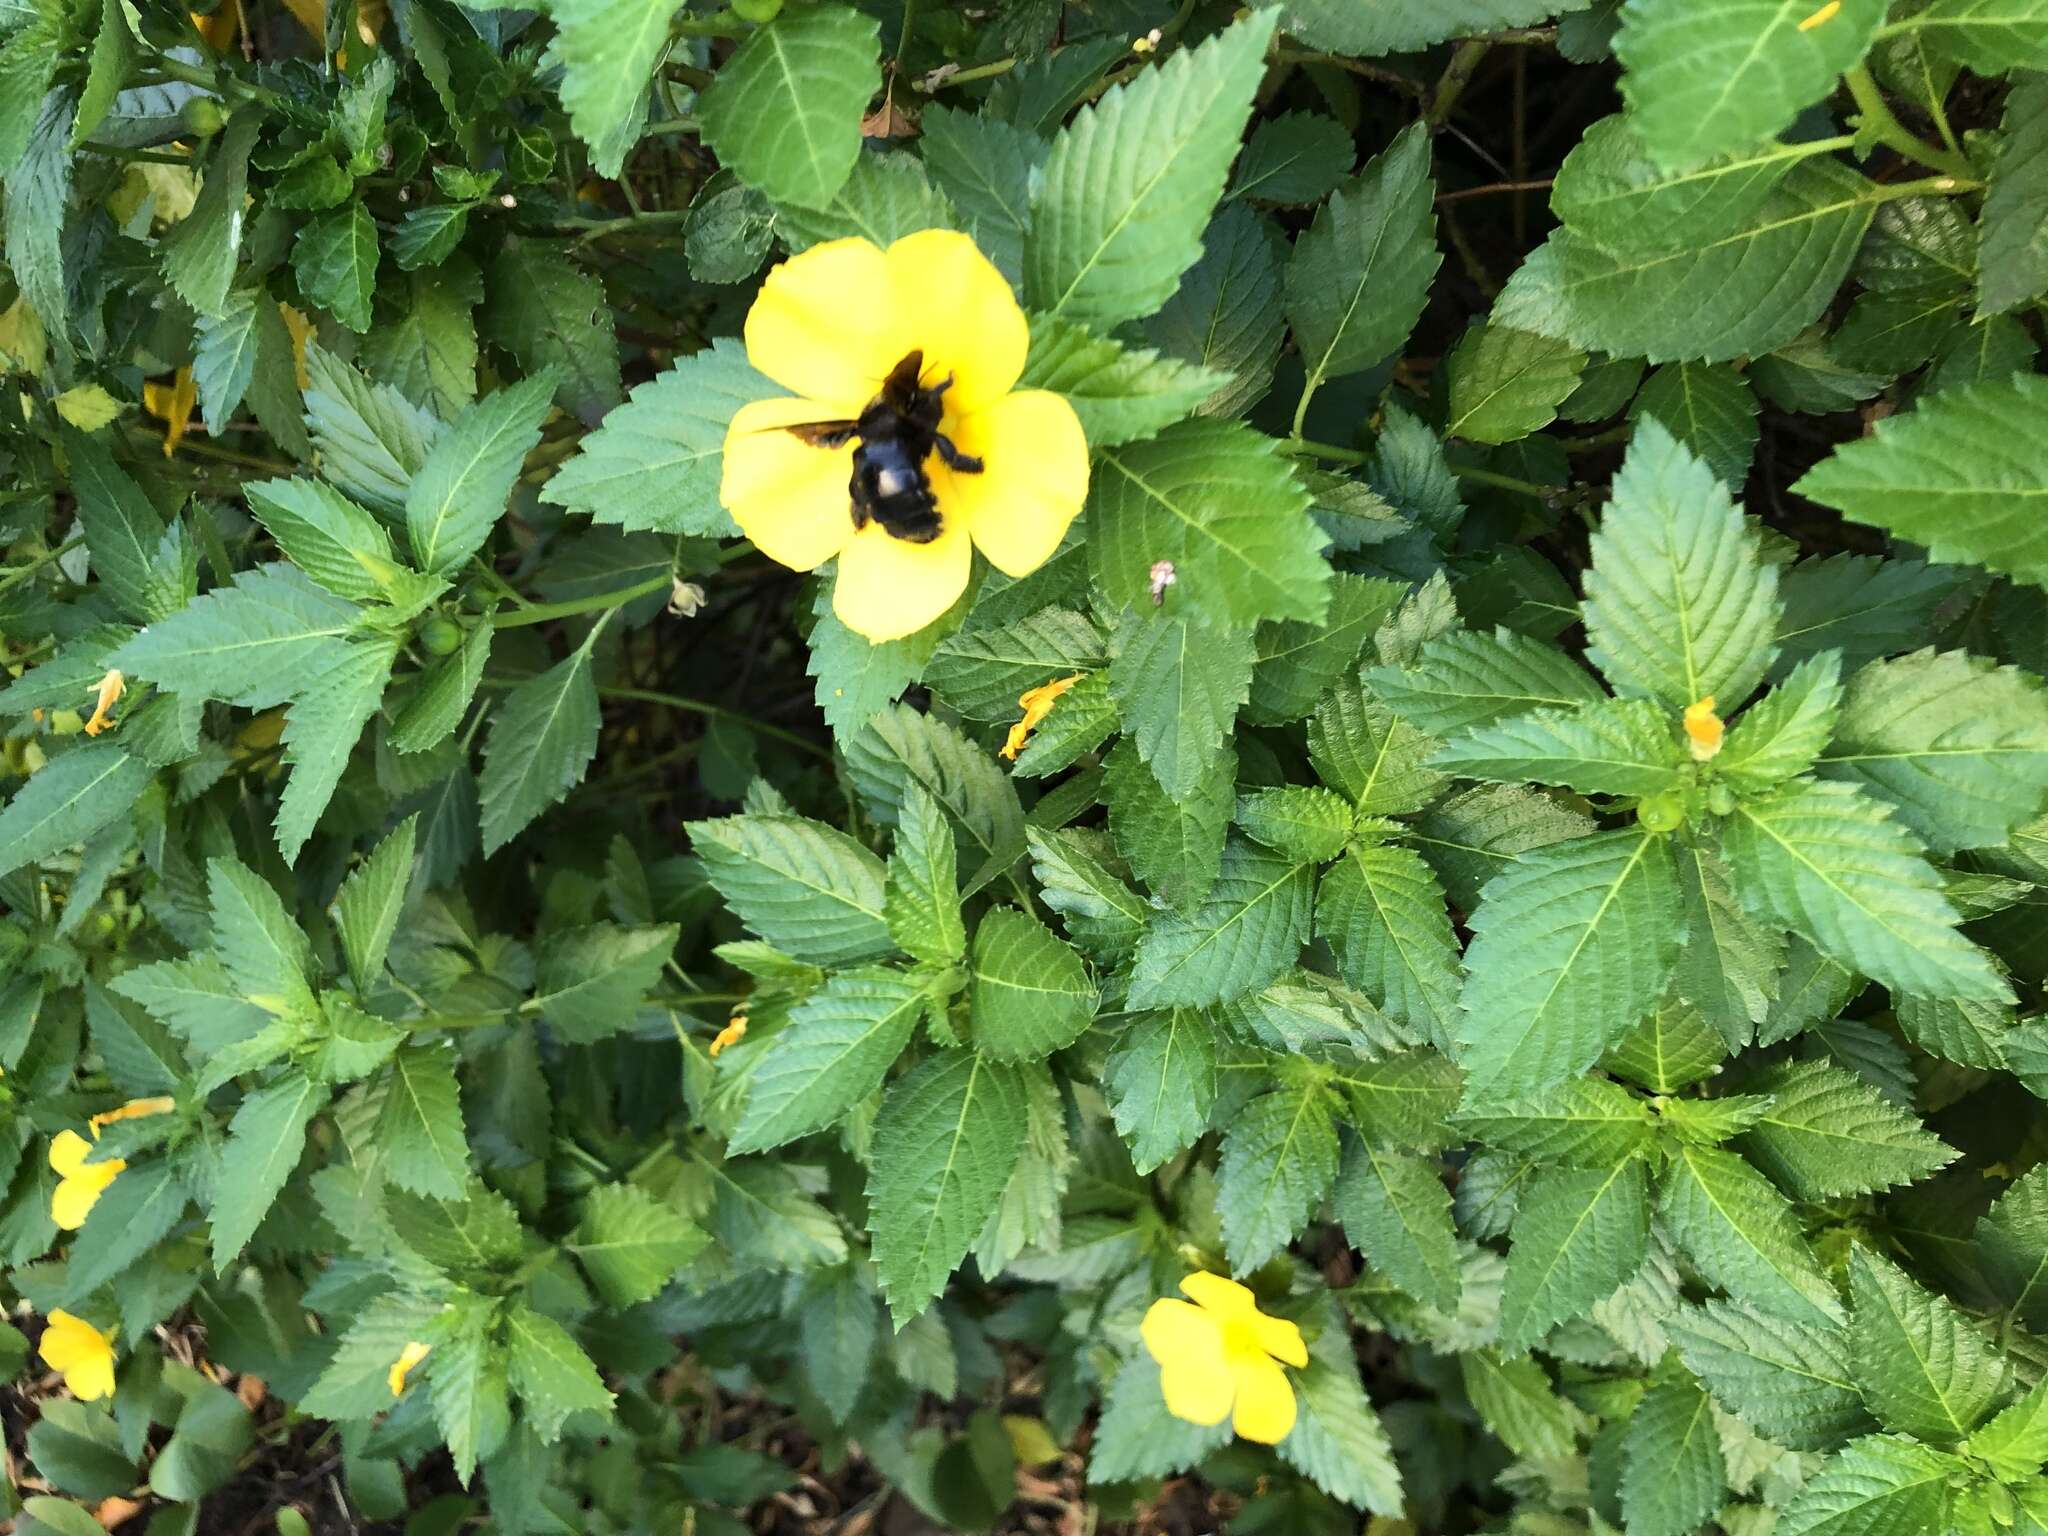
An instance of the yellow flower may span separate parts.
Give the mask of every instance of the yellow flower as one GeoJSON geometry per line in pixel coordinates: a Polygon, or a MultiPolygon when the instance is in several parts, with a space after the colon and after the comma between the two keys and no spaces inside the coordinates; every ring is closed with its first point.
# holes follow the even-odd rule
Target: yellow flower
{"type": "Polygon", "coordinates": [[[172,1112],[177,1107],[174,1097],[163,1095],[132,1100],[115,1109],[90,1116],[90,1124],[96,1136],[99,1129],[110,1124],[172,1112]]]}
{"type": "Polygon", "coordinates": [[[65,1130],[52,1140],[48,1153],[49,1165],[60,1177],[51,1201],[51,1217],[57,1226],[66,1231],[76,1231],[83,1225],[89,1212],[105,1190],[126,1166],[125,1161],[117,1158],[90,1164],[86,1162],[93,1145],[75,1131],[65,1130]]]}
{"type": "Polygon", "coordinates": [[[1725,730],[1724,723],[1715,712],[1715,697],[1708,696],[1685,708],[1683,721],[1693,759],[1700,762],[1708,761],[1718,754],[1722,747],[1725,730]]]}
{"type": "Polygon", "coordinates": [[[178,369],[170,382],[144,382],[143,403],[146,412],[165,421],[163,451],[166,457],[173,455],[189,428],[197,403],[196,381],[193,369],[189,366],[178,369]]]}
{"type": "Polygon", "coordinates": [[[1075,674],[1025,691],[1018,700],[1024,714],[1010,729],[1000,755],[1012,761],[1016,758],[1035,729],[1051,711],[1058,698],[1081,679],[1082,674],[1075,674]]]}
{"type": "Polygon", "coordinates": [[[748,1025],[748,1017],[742,1013],[731,1016],[727,1025],[718,1032],[708,1047],[708,1055],[714,1059],[726,1048],[737,1043],[746,1036],[748,1025]]]}
{"type": "Polygon", "coordinates": [[[958,600],[969,580],[974,548],[1008,576],[1025,576],[1050,558],[1084,502],[1088,481],[1087,444],[1078,418],[1063,396],[1040,390],[1016,390],[1029,344],[1028,324],[1007,282],[965,234],[929,229],[897,240],[885,250],[857,237],[815,245],[771,271],[747,316],[744,335],[751,364],[795,396],[752,402],[735,414],[725,441],[720,497],[745,535],[774,560],[806,572],[838,557],[833,609],[841,621],[873,642],[900,638],[931,624],[958,600]],[[939,438],[921,465],[936,503],[937,533],[923,540],[896,536],[875,519],[857,527],[849,488],[859,436],[851,430],[900,366],[912,366],[921,402],[940,411],[939,438]],[[843,439],[826,446],[788,430],[821,422],[842,423],[843,439]]]}
{"type": "Polygon", "coordinates": [[[46,1365],[62,1374],[66,1387],[76,1397],[87,1402],[112,1395],[114,1388],[114,1330],[99,1330],[88,1322],[61,1309],[50,1311],[38,1350],[46,1365]]]}
{"type": "Polygon", "coordinates": [[[387,1379],[392,1396],[396,1398],[403,1394],[409,1373],[430,1353],[430,1346],[420,1341],[415,1340],[407,1342],[398,1358],[390,1368],[387,1379]]]}
{"type": "Polygon", "coordinates": [[[1222,1276],[1198,1272],[1185,1277],[1179,1286],[1195,1304],[1165,1297],[1153,1302],[1141,1325],[1141,1338],[1161,1369],[1161,1384],[1168,1411],[1178,1418],[1208,1427],[1232,1415],[1235,1432],[1249,1440],[1275,1445],[1289,1433],[1296,1419],[1295,1393],[1280,1363],[1304,1368],[1308,1362],[1305,1344],[1295,1323],[1261,1313],[1249,1288],[1222,1276]]]}
{"type": "Polygon", "coordinates": [[[109,711],[125,692],[125,681],[122,671],[109,668],[97,685],[95,709],[83,728],[88,735],[95,736],[105,729],[117,723],[109,718],[109,711]]]}

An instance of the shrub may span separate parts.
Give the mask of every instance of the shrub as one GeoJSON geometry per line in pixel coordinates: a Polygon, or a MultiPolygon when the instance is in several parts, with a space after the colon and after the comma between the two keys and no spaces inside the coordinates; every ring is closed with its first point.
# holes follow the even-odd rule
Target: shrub
{"type": "Polygon", "coordinates": [[[1581,1533],[1837,1536],[2048,1531],[2048,1027],[2036,1010],[2048,967],[2048,382],[2048,5],[1968,0],[1303,0],[1241,11],[1222,0],[502,5],[24,0],[0,16],[4,252],[0,686],[0,1291],[16,1533],[629,1532],[861,1529],[890,1498],[949,1528],[1581,1533]]]}

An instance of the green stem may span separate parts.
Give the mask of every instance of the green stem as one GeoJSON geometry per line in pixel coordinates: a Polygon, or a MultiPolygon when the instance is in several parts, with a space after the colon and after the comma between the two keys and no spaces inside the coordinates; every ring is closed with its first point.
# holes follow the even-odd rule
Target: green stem
{"type": "Polygon", "coordinates": [[[150,60],[152,68],[162,75],[215,93],[230,94],[275,107],[285,105],[285,98],[265,87],[241,80],[233,75],[205,69],[165,55],[159,55],[150,60]]]}
{"type": "Polygon", "coordinates": [[[1276,444],[1281,453],[1296,457],[1313,457],[1331,462],[1356,465],[1366,463],[1372,455],[1360,450],[1306,439],[1297,434],[1276,444]]]}
{"type": "Polygon", "coordinates": [[[1856,104],[1864,131],[1906,158],[1962,180],[1973,179],[1974,168],[1966,157],[1927,143],[1912,133],[1901,123],[1885,100],[1867,67],[1859,65],[1846,73],[1844,79],[1856,104]]]}
{"type": "Polygon", "coordinates": [[[20,583],[44,567],[55,562],[84,543],[83,533],[73,536],[61,545],[46,551],[25,565],[8,568],[0,574],[0,591],[6,590],[20,583]]]}
{"type": "Polygon", "coordinates": [[[1873,200],[1882,203],[1926,196],[1950,196],[1983,190],[1985,184],[1977,179],[1943,175],[1896,183],[1873,184],[1873,200]]]}
{"type": "Polygon", "coordinates": [[[1434,130],[1445,123],[1492,45],[1488,39],[1470,38],[1460,43],[1436,85],[1430,105],[1424,115],[1424,121],[1434,130]]]}
{"type": "Polygon", "coordinates": [[[1448,466],[1456,477],[1478,484],[1488,485],[1532,496],[1545,501],[1558,496],[1564,488],[1560,486],[1550,486],[1476,467],[1453,464],[1448,466]]]}
{"type": "Polygon", "coordinates": [[[958,70],[932,82],[929,88],[932,92],[954,86],[1002,76],[1012,71],[1019,62],[1013,57],[1006,57],[995,61],[958,70]]]}
{"type": "Polygon", "coordinates": [[[493,616],[494,626],[499,629],[528,625],[599,610],[614,610],[643,596],[669,589],[673,576],[664,574],[625,588],[588,597],[536,605],[493,616]]]}
{"type": "Polygon", "coordinates": [[[670,24],[671,37],[697,36],[738,39],[747,36],[751,29],[729,9],[706,16],[679,15],[670,24]]]}

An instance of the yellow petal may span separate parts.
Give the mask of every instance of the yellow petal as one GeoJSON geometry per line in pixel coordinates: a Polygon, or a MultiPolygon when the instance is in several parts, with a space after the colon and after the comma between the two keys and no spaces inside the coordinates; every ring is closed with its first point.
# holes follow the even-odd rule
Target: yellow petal
{"type": "Polygon", "coordinates": [[[796,395],[836,403],[829,415],[856,416],[912,346],[892,301],[889,268],[883,250],[863,238],[818,243],[770,271],[743,325],[749,360],[756,369],[796,395]]]}
{"type": "Polygon", "coordinates": [[[896,310],[907,318],[911,344],[923,350],[922,380],[933,387],[949,376],[953,378],[944,400],[953,416],[967,416],[991,407],[1012,389],[1023,370],[1029,345],[1029,325],[1006,279],[967,235],[954,231],[932,229],[905,236],[888,246],[886,257],[896,310]]]}
{"type": "Polygon", "coordinates": [[[734,1015],[716,1035],[708,1047],[709,1058],[716,1059],[723,1050],[743,1039],[748,1030],[748,1018],[743,1015],[734,1015]]]}
{"type": "Polygon", "coordinates": [[[1293,1427],[1296,1416],[1295,1394],[1283,1370],[1271,1359],[1258,1351],[1235,1352],[1230,1362],[1230,1373],[1235,1385],[1234,1431],[1241,1437],[1266,1444],[1278,1444],[1293,1427]]]}
{"type": "Polygon", "coordinates": [[[1190,1361],[1162,1364],[1160,1377],[1163,1398],[1170,1414],[1185,1421],[1204,1426],[1212,1426],[1221,1422],[1230,1412],[1234,1390],[1233,1379],[1220,1360],[1199,1362],[1190,1361]]]}
{"type": "Polygon", "coordinates": [[[1708,696],[1685,708],[1683,719],[1684,728],[1689,740],[1690,753],[1694,760],[1703,762],[1712,759],[1722,748],[1725,730],[1725,724],[1715,711],[1717,702],[1713,696],[1708,696]]]}
{"type": "Polygon", "coordinates": [[[943,615],[964,593],[971,570],[971,545],[965,529],[954,519],[946,519],[937,538],[925,545],[895,538],[874,521],[856,533],[840,555],[834,594],[834,614],[851,629],[877,644],[919,631],[943,615]]]}
{"type": "MultiPolygon", "coordinates": [[[[118,669],[109,669],[97,683],[95,709],[84,725],[85,733],[95,736],[115,722],[109,720],[109,712],[125,692],[124,674],[118,669]]],[[[95,1117],[95,1124],[100,1123],[100,1117],[95,1117]]]]}
{"type": "Polygon", "coordinates": [[[430,1353],[430,1346],[423,1342],[415,1340],[407,1343],[387,1374],[387,1381],[391,1394],[395,1398],[402,1395],[409,1373],[430,1353]]]}
{"type": "Polygon", "coordinates": [[[1258,1312],[1254,1294],[1248,1287],[1227,1277],[1207,1272],[1194,1272],[1180,1281],[1180,1289],[1195,1302],[1222,1321],[1254,1317],[1258,1312]]]}
{"type": "Polygon", "coordinates": [[[79,1173],[92,1149],[92,1144],[76,1132],[66,1129],[53,1138],[48,1149],[48,1166],[62,1178],[71,1178],[79,1173]]]}
{"type": "Polygon", "coordinates": [[[1140,1335],[1149,1353],[1163,1366],[1179,1362],[1200,1362],[1220,1369],[1223,1362],[1223,1340],[1220,1326],[1215,1318],[1197,1306],[1172,1298],[1160,1298],[1150,1306],[1141,1324],[1140,1335]]]}
{"type": "Polygon", "coordinates": [[[112,1331],[101,1332],[83,1319],[57,1308],[50,1313],[38,1351],[45,1362],[63,1375],[67,1388],[78,1398],[89,1401],[113,1395],[114,1385],[112,1331]]]}
{"type": "Polygon", "coordinates": [[[176,1108],[176,1100],[169,1095],[134,1099],[113,1110],[100,1113],[91,1117],[91,1124],[96,1130],[106,1125],[132,1119],[148,1117],[171,1112],[176,1108]]]}
{"type": "Polygon", "coordinates": [[[1018,698],[1023,713],[1019,721],[1010,728],[1000,755],[1014,761],[1038,725],[1049,715],[1060,696],[1081,680],[1083,674],[1074,674],[1028,690],[1018,698]]]}
{"type": "Polygon", "coordinates": [[[192,368],[188,366],[177,369],[170,383],[144,383],[144,410],[165,421],[164,455],[171,456],[187,432],[197,403],[196,377],[192,368]]]}
{"type": "Polygon", "coordinates": [[[1028,575],[1052,555],[1085,501],[1089,481],[1086,437],[1072,408],[1062,396],[1043,391],[1019,391],[956,423],[955,442],[962,452],[982,459],[985,468],[978,475],[953,471],[935,457],[928,464],[942,511],[950,518],[965,521],[976,545],[994,566],[1013,577],[1028,575]]]}
{"type": "Polygon", "coordinates": [[[1308,1357],[1305,1342],[1297,1325],[1289,1320],[1258,1313],[1248,1322],[1259,1347],[1267,1354],[1298,1368],[1307,1367],[1308,1357]]]}
{"type": "Polygon", "coordinates": [[[835,408],[803,399],[781,398],[750,403],[735,414],[725,440],[720,498],[744,534],[773,560],[797,570],[811,570],[840,552],[854,534],[850,488],[854,447],[851,441],[837,448],[817,448],[784,429],[792,425],[835,419],[835,408]]]}

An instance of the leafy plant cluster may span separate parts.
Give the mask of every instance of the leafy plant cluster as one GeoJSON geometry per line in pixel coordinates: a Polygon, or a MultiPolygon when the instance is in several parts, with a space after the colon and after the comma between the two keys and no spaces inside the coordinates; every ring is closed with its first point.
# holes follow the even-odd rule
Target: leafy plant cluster
{"type": "Polygon", "coordinates": [[[1774,1536],[2048,1533],[2048,900],[2048,309],[2048,2],[2033,0],[1285,0],[1021,0],[1003,7],[647,0],[221,0],[16,0],[0,8],[5,493],[0,493],[0,1274],[15,1531],[91,1536],[114,1501],[157,1536],[206,1531],[718,1532],[887,1495],[956,1530],[999,1530],[1022,1486],[1123,1518],[1192,1496],[1232,1530],[1774,1536]],[[1088,507],[1050,562],[1017,580],[986,569],[937,626],[875,646],[832,617],[830,570],[799,579],[741,542],[718,497],[726,423],[777,388],[749,366],[741,328],[762,275],[788,252],[939,227],[969,231],[1030,313],[1028,385],[1068,397],[1092,448],[1088,507]],[[1294,1428],[1270,1450],[1170,1415],[1139,1322],[1190,1271],[1236,1275],[1308,1339],[1294,1428]],[[59,1329],[115,1359],[111,1402],[44,1368],[59,1329]],[[51,1164],[64,1132],[91,1139],[83,1168],[51,1164]]]}

